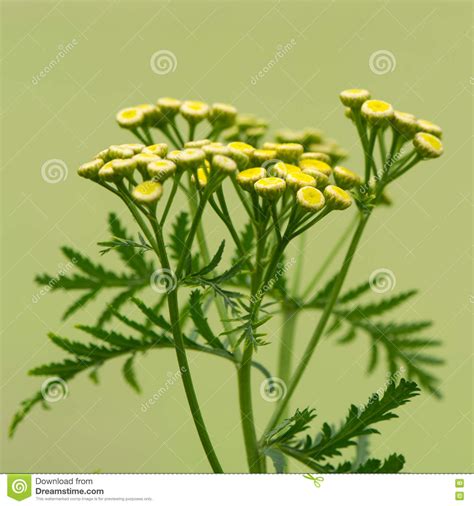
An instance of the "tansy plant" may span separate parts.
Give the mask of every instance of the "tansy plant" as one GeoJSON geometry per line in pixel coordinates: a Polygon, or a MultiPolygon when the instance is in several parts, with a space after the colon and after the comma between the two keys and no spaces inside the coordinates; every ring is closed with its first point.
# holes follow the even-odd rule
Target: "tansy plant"
{"type": "MultiPolygon", "coordinates": [[[[374,280],[366,281],[347,291],[344,282],[369,219],[378,208],[390,203],[386,188],[418,164],[443,154],[440,127],[397,110],[385,101],[372,99],[367,90],[350,88],[339,95],[347,116],[356,127],[364,156],[364,168],[360,173],[340,165],[347,153],[316,129],[278,132],[274,142],[264,142],[267,122],[250,115],[239,115],[232,105],[162,98],[155,105],[144,104],[119,111],[117,123],[134,134],[139,142],[111,146],[80,166],[77,174],[114,195],[129,211],[136,229],[130,236],[113,213],[109,218],[110,239],[100,243],[102,255],[115,250],[127,269],[119,274],[67,246],[62,251],[78,270],[72,275],[38,275],[37,282],[54,290],[78,291],[82,294],[63,316],[70,317],[100,293],[115,292],[95,325],[78,325],[78,329],[95,338],[92,342],[78,341],[50,333],[51,341],[70,355],[68,359],[34,368],[29,374],[68,381],[85,371],[96,384],[103,364],[116,358],[124,360],[123,375],[132,388],[141,392],[133,364],[136,355],[166,348],[174,348],[189,408],[203,449],[213,472],[224,472],[199,403],[188,355],[199,351],[227,361],[236,369],[242,430],[249,472],[266,473],[269,458],[279,473],[288,469],[288,459],[294,459],[315,472],[399,472],[404,464],[403,456],[395,453],[382,460],[367,457],[366,436],[378,432],[374,425],[397,416],[393,411],[420,393],[420,387],[438,396],[437,380],[428,369],[442,361],[425,352],[440,343],[419,334],[432,324],[428,321],[386,322],[379,318],[415,295],[415,289],[364,303],[374,280]],[[364,335],[369,338],[370,355],[369,372],[374,370],[383,351],[390,380],[368,402],[351,406],[344,421],[338,426],[324,423],[315,438],[305,434],[316,415],[309,407],[289,413],[290,402],[324,335],[344,345],[364,335]],[[288,284],[287,247],[297,239],[302,256],[305,252],[304,237],[317,237],[321,254],[325,228],[318,225],[330,216],[334,222],[346,213],[353,213],[353,222],[302,289],[301,255],[297,260],[291,288],[288,284]],[[251,389],[251,375],[261,374],[268,397],[281,393],[264,432],[257,435],[252,402],[262,399],[251,389]],[[235,251],[229,266],[223,267],[224,240],[211,256],[207,243],[204,210],[215,212],[235,251]],[[310,311],[317,312],[317,324],[311,336],[301,336],[307,347],[297,363],[291,361],[297,318],[310,311]],[[274,375],[265,364],[265,349],[255,353],[264,344],[279,346],[278,365],[274,375]],[[265,337],[269,319],[281,318],[281,337],[265,337]],[[331,261],[348,242],[342,263],[330,275],[331,261]],[[207,316],[215,305],[222,328],[214,329],[207,316]],[[189,211],[177,210],[175,196],[181,192],[188,202],[189,211]],[[342,451],[356,444],[357,454],[354,460],[341,460],[342,451]],[[148,306],[137,295],[146,291],[158,299],[148,306]],[[126,308],[133,305],[143,319],[132,319],[126,308]],[[158,131],[163,142],[155,143],[154,133],[158,131]],[[232,211],[228,210],[232,192],[232,211]]],[[[11,435],[35,404],[49,405],[43,390],[23,402],[12,423],[11,435]]]]}

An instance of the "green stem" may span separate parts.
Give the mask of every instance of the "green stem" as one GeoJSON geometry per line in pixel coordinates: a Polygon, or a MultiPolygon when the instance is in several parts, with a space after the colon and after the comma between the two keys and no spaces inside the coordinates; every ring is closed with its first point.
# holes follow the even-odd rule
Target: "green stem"
{"type": "MultiPolygon", "coordinates": [[[[168,305],[176,353],[188,402],[197,431],[208,460],[214,472],[219,473],[224,473],[215,453],[206,428],[195,392],[187,358],[184,342],[180,327],[180,321],[179,308],[177,294],[178,284],[168,293],[168,305]]],[[[117,193],[127,206],[145,235],[154,249],[163,269],[171,270],[162,234],[158,224],[155,219],[151,219],[150,222],[155,233],[155,239],[151,233],[124,189],[120,185],[117,193]]]]}
{"type": "MultiPolygon", "coordinates": [[[[277,374],[280,379],[286,384],[290,378],[291,370],[294,341],[296,324],[297,323],[298,311],[287,306],[287,303],[282,303],[282,316],[283,322],[281,330],[279,352],[277,374]]],[[[284,417],[286,410],[282,414],[284,417]]]]}
{"type": "Polygon", "coordinates": [[[319,342],[328,322],[344,282],[357,248],[370,215],[370,213],[359,215],[359,223],[355,231],[345,257],[340,271],[337,277],[329,298],[327,302],[311,339],[306,348],[302,358],[295,371],[289,383],[286,395],[278,404],[264,433],[265,434],[277,424],[289,401],[299,383],[304,372],[319,342]]]}
{"type": "Polygon", "coordinates": [[[373,152],[378,131],[380,127],[373,126],[371,130],[369,139],[367,157],[366,155],[365,174],[365,184],[370,180],[370,175],[372,167],[374,168],[375,175],[377,175],[373,158],[373,152]]]}
{"type": "Polygon", "coordinates": [[[258,446],[257,436],[255,428],[252,403],[251,380],[251,369],[253,350],[253,344],[247,341],[244,343],[244,350],[240,366],[238,371],[239,400],[241,421],[248,464],[250,473],[260,473],[264,471],[263,462],[264,457],[260,454],[258,446]]]}
{"type": "MultiPolygon", "coordinates": [[[[178,283],[168,293],[168,307],[177,358],[186,395],[191,412],[200,440],[210,464],[215,473],[223,473],[223,470],[216,455],[206,427],[195,391],[184,342],[180,326],[180,318],[177,292],[178,288],[178,283]]],[[[163,267],[165,269],[171,270],[161,229],[155,220],[150,220],[154,229],[163,267]]],[[[185,248],[183,256],[187,250],[185,248]]]]}
{"type": "Polygon", "coordinates": [[[180,148],[184,147],[185,142],[176,124],[175,118],[172,118],[169,123],[170,123],[171,127],[179,141],[180,145],[181,144],[180,148]]]}
{"type": "Polygon", "coordinates": [[[169,212],[177,191],[180,182],[181,176],[181,172],[180,174],[176,174],[173,180],[173,185],[167,202],[160,221],[160,227],[163,227],[165,223],[167,216],[169,212]]]}
{"type": "Polygon", "coordinates": [[[147,139],[142,135],[138,129],[131,129],[131,132],[139,139],[142,144],[147,145],[148,145],[147,139]]]}

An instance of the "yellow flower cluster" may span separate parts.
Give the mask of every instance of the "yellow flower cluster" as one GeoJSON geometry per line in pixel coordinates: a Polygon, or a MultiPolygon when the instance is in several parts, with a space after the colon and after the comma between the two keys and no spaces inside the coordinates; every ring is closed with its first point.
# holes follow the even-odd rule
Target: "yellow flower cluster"
{"type": "Polygon", "coordinates": [[[275,143],[265,143],[264,146],[271,146],[275,144],[298,144],[303,146],[305,153],[309,157],[319,159],[327,163],[336,164],[347,157],[347,153],[334,139],[326,138],[324,134],[321,130],[312,127],[308,127],[301,130],[292,130],[286,129],[275,132],[275,143]]]}
{"type": "Polygon", "coordinates": [[[147,127],[160,128],[175,120],[176,116],[181,115],[189,124],[196,125],[206,119],[214,129],[219,130],[227,129],[235,123],[237,116],[237,109],[231,105],[222,103],[215,103],[211,105],[201,101],[194,101],[190,100],[184,101],[169,97],[162,97],[157,100],[156,104],[142,104],[120,110],[116,116],[117,123],[123,128],[127,129],[134,130],[140,127],[147,127]]]}
{"type": "Polygon", "coordinates": [[[162,184],[168,179],[187,170],[192,174],[192,178],[199,188],[205,187],[212,174],[217,174],[220,179],[237,171],[238,164],[232,157],[237,158],[234,150],[218,143],[212,143],[207,140],[191,142],[182,150],[169,150],[168,145],[163,143],[146,146],[142,144],[131,144],[113,145],[97,154],[93,160],[80,166],[77,173],[84,178],[103,183],[121,183],[125,178],[132,186],[132,196],[140,204],[152,204],[157,202],[163,194],[162,184]],[[141,177],[141,182],[137,183],[137,176],[141,177]]]}
{"type": "Polygon", "coordinates": [[[232,150],[238,149],[248,157],[247,167],[240,171],[236,177],[237,182],[241,188],[248,192],[253,192],[264,200],[274,201],[283,196],[289,200],[293,200],[301,209],[311,212],[316,212],[322,209],[325,205],[333,209],[345,209],[351,205],[352,199],[347,191],[360,183],[360,177],[349,169],[339,166],[332,167],[325,161],[305,155],[303,145],[296,143],[285,143],[268,145],[262,150],[253,148],[251,145],[243,143],[232,143],[227,146],[232,157],[232,150]],[[334,180],[335,184],[330,183],[331,176],[334,180]]]}
{"type": "Polygon", "coordinates": [[[401,143],[412,141],[415,150],[421,158],[434,158],[440,156],[443,152],[443,146],[441,141],[442,133],[441,127],[430,121],[422,119],[417,119],[415,115],[407,112],[396,111],[391,104],[382,100],[372,99],[369,91],[364,89],[349,89],[340,92],[340,101],[346,106],[345,115],[354,121],[358,114],[369,126],[385,129],[391,127],[396,135],[400,137],[401,143]]]}

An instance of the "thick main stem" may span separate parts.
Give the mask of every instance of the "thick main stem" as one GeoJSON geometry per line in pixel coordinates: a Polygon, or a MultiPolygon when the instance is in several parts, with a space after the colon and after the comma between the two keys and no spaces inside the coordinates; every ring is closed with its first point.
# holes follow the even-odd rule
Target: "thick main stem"
{"type": "MultiPolygon", "coordinates": [[[[265,472],[265,457],[260,453],[254,419],[252,400],[251,377],[251,365],[254,348],[254,344],[245,335],[244,349],[238,373],[239,399],[241,422],[244,438],[248,466],[251,473],[265,472]]],[[[255,269],[252,276],[251,291],[251,299],[259,295],[258,292],[262,275],[262,259],[265,245],[262,236],[266,224],[263,220],[263,228],[261,223],[258,225],[259,233],[257,237],[257,247],[255,265],[255,269]]],[[[258,317],[259,300],[253,302],[251,321],[252,324],[258,317]]]]}
{"type": "Polygon", "coordinates": [[[244,438],[246,453],[250,473],[258,473],[263,472],[263,465],[262,460],[264,457],[260,455],[254,421],[251,387],[251,369],[253,350],[253,344],[247,341],[244,343],[244,351],[238,373],[239,398],[241,422],[244,438]]]}
{"type": "MultiPolygon", "coordinates": [[[[179,364],[184,388],[195,426],[209,462],[212,468],[215,473],[223,473],[223,470],[216,455],[203,418],[195,391],[180,325],[180,320],[178,298],[177,293],[178,285],[176,284],[168,293],[168,306],[172,332],[174,341],[178,364],[179,364]]],[[[158,247],[163,268],[170,270],[170,266],[162,234],[158,224],[153,222],[158,247]]]]}
{"type": "Polygon", "coordinates": [[[299,383],[327,325],[353,259],[360,240],[370,215],[370,213],[360,215],[359,224],[355,231],[338,276],[337,277],[329,299],[326,305],[311,339],[307,346],[302,358],[295,371],[288,385],[286,396],[280,401],[265,431],[265,433],[272,429],[279,421],[291,397],[299,383]]]}

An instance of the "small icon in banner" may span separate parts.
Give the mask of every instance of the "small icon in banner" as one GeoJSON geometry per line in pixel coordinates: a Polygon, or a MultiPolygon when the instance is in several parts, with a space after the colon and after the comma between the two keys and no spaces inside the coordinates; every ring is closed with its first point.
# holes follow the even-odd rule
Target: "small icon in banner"
{"type": "Polygon", "coordinates": [[[31,474],[9,474],[7,480],[7,495],[12,498],[18,501],[21,501],[30,497],[31,495],[31,474]]]}
{"type": "Polygon", "coordinates": [[[314,476],[310,474],[305,474],[303,477],[307,479],[309,479],[313,481],[314,486],[318,488],[321,487],[321,483],[324,481],[324,477],[320,476],[314,476]]]}

